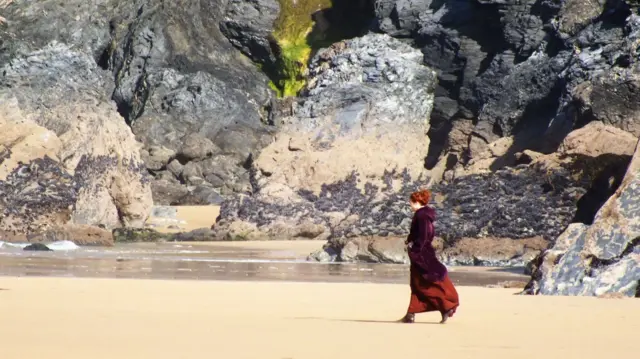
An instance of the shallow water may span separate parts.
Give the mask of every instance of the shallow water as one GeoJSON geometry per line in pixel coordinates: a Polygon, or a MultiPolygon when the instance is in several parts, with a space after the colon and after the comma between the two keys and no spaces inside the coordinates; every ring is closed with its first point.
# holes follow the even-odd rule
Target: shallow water
{"type": "MultiPolygon", "coordinates": [[[[146,243],[142,244],[120,244],[113,247],[81,247],[75,250],[42,252],[24,251],[20,248],[10,247],[0,248],[0,275],[11,276],[44,276],[169,279],[216,280],[318,281],[327,282],[353,282],[406,283],[408,279],[408,266],[395,264],[331,263],[308,262],[301,256],[292,251],[281,251],[233,248],[223,246],[180,243],[146,243]]],[[[521,268],[507,269],[491,268],[454,267],[450,269],[452,280],[459,285],[490,285],[509,280],[526,280],[521,268]]]]}

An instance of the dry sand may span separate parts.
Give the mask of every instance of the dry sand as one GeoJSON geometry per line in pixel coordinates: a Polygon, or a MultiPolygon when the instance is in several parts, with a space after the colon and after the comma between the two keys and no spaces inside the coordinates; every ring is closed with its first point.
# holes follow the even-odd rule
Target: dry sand
{"type": "Polygon", "coordinates": [[[172,220],[163,218],[152,217],[147,220],[147,224],[153,225],[153,228],[161,232],[172,233],[192,230],[202,228],[210,228],[214,223],[220,212],[220,206],[171,206],[177,210],[176,219],[172,220]],[[172,228],[172,226],[176,226],[179,228],[172,228]]]}
{"type": "Polygon", "coordinates": [[[603,299],[579,297],[534,297],[513,295],[513,290],[459,287],[462,305],[456,316],[446,325],[432,324],[440,318],[438,314],[418,315],[418,323],[408,325],[391,322],[403,314],[408,298],[408,286],[383,284],[293,283],[87,279],[0,278],[0,304],[0,351],[2,359],[171,358],[331,359],[336,358],[424,358],[525,359],[634,357],[637,353],[637,333],[640,320],[640,299],[603,299]]]}

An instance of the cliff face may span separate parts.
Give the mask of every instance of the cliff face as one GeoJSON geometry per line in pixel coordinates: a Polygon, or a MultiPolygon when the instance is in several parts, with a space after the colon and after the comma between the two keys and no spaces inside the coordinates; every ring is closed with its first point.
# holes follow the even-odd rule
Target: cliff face
{"type": "Polygon", "coordinates": [[[553,247],[543,252],[533,263],[535,267],[531,280],[526,289],[528,294],[601,295],[609,293],[621,293],[628,296],[640,297],[640,226],[638,222],[640,218],[640,208],[638,204],[640,193],[640,150],[637,149],[621,185],[616,192],[599,210],[592,225],[588,226],[581,223],[571,224],[556,241],[553,247]]]}
{"type": "MultiPolygon", "coordinates": [[[[75,57],[69,57],[47,70],[47,75],[65,86],[80,89],[83,84],[94,81],[90,75],[84,78],[74,79],[64,75],[80,58],[93,63],[103,82],[95,87],[96,97],[114,101],[120,114],[143,146],[140,153],[148,170],[153,177],[151,184],[156,202],[163,204],[188,202],[193,203],[219,202],[221,194],[246,191],[249,187],[249,176],[245,163],[250,154],[255,153],[270,140],[270,129],[266,125],[271,94],[267,86],[268,79],[245,57],[234,48],[220,30],[220,24],[226,13],[239,14],[236,3],[224,1],[142,1],[93,0],[57,2],[53,1],[23,2],[16,1],[3,4],[2,15],[6,20],[0,27],[0,66],[6,66],[16,59],[55,44],[73,49],[75,57]]],[[[35,94],[48,91],[48,86],[35,84],[31,90],[35,94]]],[[[47,58],[39,66],[48,67],[47,58]]],[[[33,100],[21,99],[21,104],[33,100]]]]}
{"type": "Polygon", "coordinates": [[[115,106],[103,92],[109,85],[109,76],[95,64],[92,58],[65,45],[53,43],[39,49],[17,56],[0,68],[0,158],[0,209],[2,213],[0,229],[8,238],[23,239],[68,225],[92,225],[109,229],[120,226],[142,227],[149,214],[152,200],[148,177],[138,151],[138,146],[130,129],[118,114],[115,106]]]}
{"type": "MultiPolygon", "coordinates": [[[[507,251],[496,250],[485,263],[522,264],[537,249],[580,225],[601,228],[605,201],[620,188],[640,130],[638,110],[638,55],[640,20],[635,3],[619,0],[599,2],[581,0],[512,2],[485,0],[365,0],[345,2],[318,0],[227,0],[205,1],[124,0],[0,1],[0,111],[6,114],[0,124],[21,128],[11,135],[1,135],[2,188],[30,188],[43,168],[50,176],[52,195],[36,199],[66,198],[52,204],[63,219],[43,219],[41,223],[140,225],[148,213],[150,190],[157,204],[222,204],[222,213],[214,232],[219,239],[310,238],[330,240],[319,260],[359,259],[353,248],[378,247],[379,237],[403,237],[408,229],[407,194],[425,185],[433,190],[442,247],[451,262],[482,262],[482,247],[498,248],[509,239],[519,241],[507,251]],[[102,205],[93,211],[83,204],[97,198],[102,205]],[[468,245],[480,237],[488,246],[468,245]],[[24,138],[39,146],[22,145],[24,138]]],[[[538,275],[534,288],[549,294],[563,291],[538,275]]],[[[3,198],[3,208],[32,208],[14,194],[3,198]]],[[[597,255],[590,268],[618,268],[608,255],[597,255]]],[[[9,221],[19,226],[45,213],[22,214],[9,221]]],[[[403,261],[401,253],[376,254],[372,257],[403,261]]],[[[628,243],[615,257],[633,255],[633,246],[628,243]]],[[[593,238],[604,238],[597,230],[580,227],[593,238]]],[[[592,292],[621,289],[599,285],[592,292]]],[[[601,248],[604,242],[594,239],[590,248],[601,248]]],[[[539,273],[556,273],[542,266],[539,273]]]]}
{"type": "Polygon", "coordinates": [[[410,39],[424,54],[424,63],[438,70],[439,74],[430,135],[433,140],[429,153],[428,167],[435,166],[438,161],[446,161],[447,154],[454,154],[459,168],[478,161],[481,153],[491,144],[503,137],[512,136],[514,140],[507,151],[488,165],[494,170],[515,161],[515,153],[526,149],[551,153],[570,131],[591,121],[600,121],[639,136],[637,107],[633,104],[638,85],[636,70],[636,51],[640,21],[633,4],[622,1],[599,2],[578,0],[560,2],[548,1],[527,1],[515,3],[499,1],[405,1],[379,0],[375,2],[376,20],[375,28],[391,35],[410,39]],[[451,135],[464,131],[464,139],[451,135]]]}

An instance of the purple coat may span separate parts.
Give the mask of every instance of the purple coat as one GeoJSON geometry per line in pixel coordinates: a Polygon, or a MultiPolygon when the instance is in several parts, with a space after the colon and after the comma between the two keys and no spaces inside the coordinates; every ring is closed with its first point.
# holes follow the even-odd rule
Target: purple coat
{"type": "Polygon", "coordinates": [[[432,244],[435,234],[433,223],[435,219],[435,210],[427,206],[424,206],[414,213],[409,235],[406,241],[412,245],[408,248],[408,253],[412,267],[418,270],[421,275],[427,280],[433,282],[443,280],[447,273],[447,269],[438,259],[432,244]]]}

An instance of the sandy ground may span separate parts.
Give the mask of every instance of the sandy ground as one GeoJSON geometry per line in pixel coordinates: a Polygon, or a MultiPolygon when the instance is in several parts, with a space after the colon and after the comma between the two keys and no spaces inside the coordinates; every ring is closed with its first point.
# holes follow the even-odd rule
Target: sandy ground
{"type": "Polygon", "coordinates": [[[208,228],[213,225],[220,212],[220,206],[174,206],[177,210],[176,221],[167,220],[163,218],[152,217],[148,219],[147,224],[154,225],[153,228],[161,232],[171,233],[183,231],[189,231],[200,228],[208,228]],[[176,226],[179,228],[171,228],[171,226],[176,226]]]}
{"type": "Polygon", "coordinates": [[[0,277],[0,307],[0,350],[3,359],[144,358],[258,358],[262,359],[397,358],[510,358],[579,358],[634,357],[637,353],[637,326],[640,321],[640,299],[603,299],[579,297],[534,297],[513,295],[513,290],[459,287],[462,305],[456,316],[446,325],[433,324],[439,319],[439,314],[422,314],[414,324],[393,323],[407,306],[408,286],[383,284],[345,284],[246,282],[20,278],[0,277]]]}

